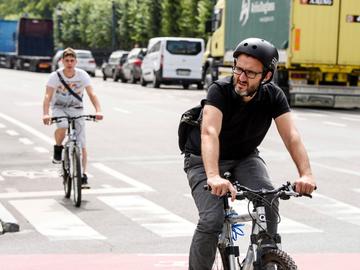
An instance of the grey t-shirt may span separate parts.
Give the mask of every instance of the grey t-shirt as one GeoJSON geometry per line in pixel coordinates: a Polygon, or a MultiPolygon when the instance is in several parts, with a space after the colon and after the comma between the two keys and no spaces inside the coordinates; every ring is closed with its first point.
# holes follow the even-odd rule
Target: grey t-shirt
{"type": "MultiPolygon", "coordinates": [[[[52,72],[46,85],[54,89],[54,94],[51,103],[52,107],[83,107],[82,103],[71,94],[65,87],[61,82],[56,72],[52,72]]],[[[85,88],[91,84],[90,76],[83,70],[75,68],[75,74],[73,77],[69,78],[65,76],[62,69],[58,70],[65,82],[69,85],[71,89],[81,97],[83,97],[83,93],[85,88]]]]}

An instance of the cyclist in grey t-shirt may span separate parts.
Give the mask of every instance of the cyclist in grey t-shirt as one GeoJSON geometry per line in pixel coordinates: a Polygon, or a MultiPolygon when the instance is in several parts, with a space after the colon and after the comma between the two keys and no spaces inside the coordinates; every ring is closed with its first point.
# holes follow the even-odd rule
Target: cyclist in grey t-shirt
{"type": "MultiPolygon", "coordinates": [[[[61,82],[56,72],[52,72],[46,86],[46,91],[43,103],[43,121],[45,125],[49,125],[51,123],[50,106],[52,111],[51,115],[54,117],[61,116],[77,116],[83,114],[83,102],[79,100],[67,90],[65,86],[61,82]]],[[[62,57],[64,68],[59,70],[58,71],[64,80],[73,91],[81,97],[83,97],[84,88],[85,89],[96,111],[96,120],[102,120],[103,118],[99,101],[95,94],[88,74],[83,70],[75,68],[77,62],[75,50],[68,48],[64,50],[62,57]]],[[[85,140],[85,125],[84,120],[80,118],[77,120],[76,127],[77,138],[81,148],[82,148],[83,186],[87,188],[86,164],[87,166],[87,154],[85,140]]],[[[53,163],[61,163],[61,158],[63,146],[62,144],[65,137],[68,123],[67,121],[62,121],[57,124],[57,128],[55,132],[55,139],[53,163]]]]}

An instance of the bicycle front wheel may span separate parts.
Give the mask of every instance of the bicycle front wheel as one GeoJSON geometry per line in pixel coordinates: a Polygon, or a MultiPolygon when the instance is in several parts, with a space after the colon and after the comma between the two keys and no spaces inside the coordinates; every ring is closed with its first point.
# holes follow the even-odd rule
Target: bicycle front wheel
{"type": "Polygon", "coordinates": [[[294,270],[298,269],[293,259],[285,252],[281,250],[274,249],[270,249],[270,250],[265,251],[263,255],[262,256],[262,265],[261,269],[264,270],[276,270],[274,269],[281,270],[294,270]]]}
{"type": "Polygon", "coordinates": [[[69,168],[69,160],[68,151],[66,147],[64,150],[64,158],[62,162],[62,167],[63,173],[62,171],[63,182],[65,194],[65,198],[70,198],[71,192],[71,179],[68,168],[69,168]]]}
{"type": "Polygon", "coordinates": [[[214,263],[212,267],[212,270],[230,270],[229,263],[229,259],[226,252],[225,247],[222,245],[218,245],[216,252],[215,257],[214,263]]]}
{"type": "Polygon", "coordinates": [[[80,151],[79,147],[74,147],[72,154],[72,172],[73,192],[74,204],[76,207],[80,207],[82,198],[81,189],[82,182],[81,181],[81,168],[80,151]]]}

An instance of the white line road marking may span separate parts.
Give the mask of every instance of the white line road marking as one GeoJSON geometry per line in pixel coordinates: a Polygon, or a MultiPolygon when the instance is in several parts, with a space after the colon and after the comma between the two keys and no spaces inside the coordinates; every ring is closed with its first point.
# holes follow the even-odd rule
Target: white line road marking
{"type": "Polygon", "coordinates": [[[9,202],[33,225],[38,232],[52,240],[76,240],[99,239],[105,239],[107,238],[100,234],[85,223],[79,218],[53,199],[36,199],[32,200],[13,200],[9,202]]]}
{"type": "Polygon", "coordinates": [[[0,113],[0,117],[17,126],[36,136],[41,139],[50,144],[53,145],[54,143],[53,139],[44,134],[29,126],[9,116],[2,113],[0,113]]]}
{"type": "Polygon", "coordinates": [[[0,203],[0,220],[4,221],[5,222],[9,222],[18,224],[18,223],[14,216],[0,203]]]}
{"type": "Polygon", "coordinates": [[[344,120],[355,121],[360,121],[360,118],[350,117],[342,117],[340,118],[344,120]]]}
{"type": "Polygon", "coordinates": [[[192,236],[196,225],[179,216],[172,213],[166,209],[138,195],[129,195],[127,196],[103,196],[97,197],[102,201],[122,214],[154,233],[162,237],[173,237],[192,236]]]}
{"type": "Polygon", "coordinates": [[[101,163],[93,163],[92,165],[96,168],[106,173],[107,173],[117,179],[128,184],[133,187],[139,189],[143,191],[154,191],[153,188],[127,176],[123,174],[108,167],[101,163]]]}
{"type": "Polygon", "coordinates": [[[19,141],[25,145],[31,145],[35,143],[33,142],[27,138],[19,138],[19,141]]]}
{"type": "Polygon", "coordinates": [[[122,113],[128,114],[132,113],[130,111],[116,107],[114,107],[114,110],[122,113]]]}
{"type": "Polygon", "coordinates": [[[315,162],[311,162],[311,164],[316,166],[324,168],[341,173],[345,173],[353,175],[360,176],[360,172],[359,171],[355,171],[351,170],[338,168],[325,165],[315,162]]]}
{"type": "Polygon", "coordinates": [[[34,147],[34,150],[40,153],[49,153],[51,152],[47,149],[43,147],[34,147]]]}
{"type": "Polygon", "coordinates": [[[345,127],[348,125],[344,124],[335,122],[326,121],[322,122],[327,125],[335,126],[340,127],[345,127]]]}
{"type": "Polygon", "coordinates": [[[4,181],[5,180],[3,176],[0,175],[0,181],[4,181]]]}
{"type": "Polygon", "coordinates": [[[360,226],[360,208],[351,205],[320,194],[316,192],[313,195],[313,199],[304,201],[300,200],[296,200],[296,203],[312,209],[322,214],[338,220],[360,226]]]}
{"type": "Polygon", "coordinates": [[[0,128],[5,128],[7,126],[1,123],[0,124],[0,128]]]}
{"type": "MultiPolygon", "coordinates": [[[[62,190],[55,190],[51,191],[47,191],[25,192],[10,192],[0,193],[0,199],[19,198],[26,198],[47,197],[64,196],[64,191],[62,190]]],[[[82,193],[85,196],[89,194],[89,195],[98,194],[106,194],[127,193],[135,193],[144,192],[144,190],[142,189],[130,187],[131,188],[105,188],[95,189],[83,190],[82,193]]]]}
{"type": "Polygon", "coordinates": [[[11,136],[17,136],[20,134],[14,130],[6,130],[6,133],[11,136]]]}

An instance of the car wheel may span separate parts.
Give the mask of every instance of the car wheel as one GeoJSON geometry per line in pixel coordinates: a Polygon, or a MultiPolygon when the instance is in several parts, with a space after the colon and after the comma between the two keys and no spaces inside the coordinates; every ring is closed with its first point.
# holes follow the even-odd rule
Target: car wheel
{"type": "Polygon", "coordinates": [[[145,86],[144,87],[148,84],[147,83],[143,76],[141,74],[140,81],[141,86],[145,86]]]}
{"type": "Polygon", "coordinates": [[[113,81],[116,82],[119,80],[119,77],[118,77],[116,72],[114,72],[113,75],[113,81]]]}
{"type": "Polygon", "coordinates": [[[152,83],[152,87],[155,88],[159,88],[160,87],[160,83],[157,77],[155,72],[154,71],[154,75],[152,83]]]}
{"type": "Polygon", "coordinates": [[[105,74],[103,74],[103,79],[105,82],[107,78],[105,74]]]}
{"type": "Polygon", "coordinates": [[[185,89],[189,89],[189,84],[185,83],[183,85],[184,90],[185,89]]]}
{"type": "Polygon", "coordinates": [[[136,80],[133,72],[131,72],[130,77],[130,81],[129,79],[130,83],[135,84],[136,82],[136,80]]]}

